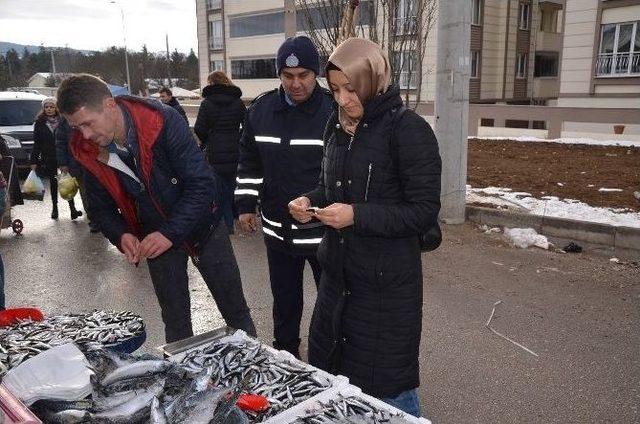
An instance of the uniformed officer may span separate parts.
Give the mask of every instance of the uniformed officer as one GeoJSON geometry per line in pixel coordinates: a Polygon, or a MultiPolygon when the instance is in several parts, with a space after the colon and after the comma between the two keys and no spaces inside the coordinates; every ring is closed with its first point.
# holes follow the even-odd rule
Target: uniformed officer
{"type": "Polygon", "coordinates": [[[240,143],[240,156],[235,196],[241,227],[250,233],[257,229],[256,207],[259,199],[261,220],[267,252],[271,287],[273,296],[274,348],[287,350],[298,357],[300,340],[300,324],[303,307],[303,272],[306,260],[310,265],[317,285],[320,278],[320,267],[315,257],[317,247],[323,235],[323,225],[317,220],[304,225],[294,221],[288,211],[287,203],[316,186],[320,172],[323,149],[323,133],[332,109],[332,100],[327,90],[320,87],[316,79],[320,68],[318,51],[311,40],[303,35],[286,39],[278,50],[276,64],[281,86],[257,97],[248,110],[240,143]]]}

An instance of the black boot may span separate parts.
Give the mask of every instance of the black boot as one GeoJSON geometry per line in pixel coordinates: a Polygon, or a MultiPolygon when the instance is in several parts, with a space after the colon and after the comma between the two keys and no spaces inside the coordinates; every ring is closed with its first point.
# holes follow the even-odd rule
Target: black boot
{"type": "Polygon", "coordinates": [[[58,207],[57,203],[53,203],[53,206],[51,215],[51,219],[57,220],[58,218],[58,207]]]}
{"type": "Polygon", "coordinates": [[[74,220],[79,217],[83,215],[83,212],[76,209],[75,206],[74,200],[72,199],[73,200],[69,200],[69,204],[70,208],[71,219],[74,220]]]}

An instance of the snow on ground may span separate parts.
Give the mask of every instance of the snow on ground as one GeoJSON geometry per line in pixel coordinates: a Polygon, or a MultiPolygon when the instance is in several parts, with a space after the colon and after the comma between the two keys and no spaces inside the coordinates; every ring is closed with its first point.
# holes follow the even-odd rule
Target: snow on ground
{"type": "Polygon", "coordinates": [[[536,215],[593,222],[619,226],[623,226],[640,228],[640,213],[631,211],[627,209],[619,209],[595,207],[574,199],[562,199],[552,196],[545,196],[541,198],[535,198],[529,193],[515,192],[508,188],[491,187],[483,188],[473,188],[467,185],[466,203],[495,206],[536,215]]]}
{"type": "Polygon", "coordinates": [[[533,228],[505,228],[504,233],[508,240],[516,247],[523,249],[533,246],[548,250],[550,245],[547,238],[543,235],[538,234],[533,228]]]}
{"type": "Polygon", "coordinates": [[[506,141],[504,140],[527,142],[545,142],[567,144],[580,144],[604,146],[638,147],[640,147],[640,141],[626,140],[601,140],[586,138],[570,138],[546,139],[529,136],[518,136],[514,137],[469,137],[474,139],[494,141],[506,141]]]}

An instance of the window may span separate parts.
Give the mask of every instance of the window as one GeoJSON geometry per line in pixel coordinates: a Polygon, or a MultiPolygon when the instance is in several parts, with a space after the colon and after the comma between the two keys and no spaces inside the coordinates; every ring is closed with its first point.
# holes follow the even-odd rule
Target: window
{"type": "Polygon", "coordinates": [[[276,62],[275,58],[270,58],[266,59],[253,59],[231,60],[232,79],[256,79],[277,78],[276,71],[276,62]]]}
{"type": "Polygon", "coordinates": [[[417,55],[415,51],[405,51],[401,52],[395,51],[393,57],[393,61],[392,68],[398,84],[401,89],[414,89],[417,87],[418,65],[417,55]]]}
{"type": "Polygon", "coordinates": [[[223,71],[225,70],[224,61],[222,60],[214,60],[210,62],[210,72],[219,71],[223,71]]]}
{"type": "Polygon", "coordinates": [[[623,23],[602,25],[599,55],[596,64],[596,72],[597,76],[636,76],[640,74],[640,21],[623,23]]]}
{"type": "Polygon", "coordinates": [[[213,50],[218,50],[223,49],[224,45],[223,28],[221,19],[216,19],[218,20],[209,21],[209,48],[213,50]]]}
{"type": "Polygon", "coordinates": [[[550,33],[558,33],[557,25],[558,27],[558,11],[554,9],[541,8],[540,31],[550,33]]]}
{"type": "Polygon", "coordinates": [[[415,34],[417,31],[417,9],[416,0],[397,0],[395,12],[396,13],[395,24],[395,35],[404,35],[415,34]]]}
{"type": "Polygon", "coordinates": [[[534,77],[558,77],[558,65],[559,59],[557,53],[536,53],[535,57],[534,68],[534,77]]]}
{"type": "Polygon", "coordinates": [[[520,79],[526,79],[527,77],[527,69],[528,55],[526,54],[518,53],[517,58],[516,77],[520,79]]]}
{"type": "Polygon", "coordinates": [[[480,66],[480,52],[478,51],[472,51],[471,54],[471,78],[479,78],[480,66]]]}
{"type": "Polygon", "coordinates": [[[471,20],[472,25],[481,25],[482,7],[482,0],[472,0],[472,22],[471,20]]]}
{"type": "MultiPolygon", "coordinates": [[[[299,8],[296,14],[297,27],[298,31],[308,31],[315,29],[323,28],[327,26],[335,28],[340,24],[340,17],[342,13],[342,7],[334,6],[332,10],[330,6],[325,6],[321,9],[320,7],[312,8],[299,8]]],[[[372,9],[373,5],[370,0],[366,0],[359,3],[359,16],[357,24],[362,26],[366,25],[370,25],[372,18],[372,9]]]]}
{"type": "Polygon", "coordinates": [[[255,36],[264,35],[279,34],[284,33],[284,11],[272,13],[246,16],[230,17],[230,37],[233,38],[255,36]]]}
{"type": "Polygon", "coordinates": [[[207,10],[211,10],[220,9],[221,7],[221,0],[206,0],[206,6],[207,10]]]}
{"type": "Polygon", "coordinates": [[[519,6],[519,26],[518,26],[520,30],[528,30],[529,28],[530,14],[530,4],[528,3],[520,3],[519,6]]]}
{"type": "Polygon", "coordinates": [[[41,110],[42,106],[41,101],[35,100],[11,100],[0,102],[0,126],[12,126],[31,125],[41,110]]]}

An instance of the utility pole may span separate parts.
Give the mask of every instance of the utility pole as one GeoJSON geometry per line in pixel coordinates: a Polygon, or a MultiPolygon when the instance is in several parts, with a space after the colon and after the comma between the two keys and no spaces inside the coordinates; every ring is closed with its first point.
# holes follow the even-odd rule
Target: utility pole
{"type": "Polygon", "coordinates": [[[131,87],[129,67],[127,47],[126,38],[126,31],[125,22],[124,11],[121,4],[114,0],[109,3],[116,4],[120,8],[121,14],[122,25],[123,33],[124,51],[125,57],[125,63],[127,83],[127,88],[130,94],[132,94],[131,87]]]}
{"type": "Polygon", "coordinates": [[[55,58],[53,49],[51,49],[50,52],[51,59],[52,65],[52,73],[54,76],[55,79],[56,69],[55,58]]]}
{"type": "Polygon", "coordinates": [[[471,6],[471,2],[465,1],[439,0],[438,9],[437,58],[435,113],[435,129],[443,162],[440,218],[447,224],[462,224],[465,220],[465,207],[467,168],[467,146],[469,105],[471,6]]]}
{"type": "Polygon", "coordinates": [[[167,67],[168,87],[172,87],[171,73],[170,69],[171,63],[168,38],[168,33],[166,33],[166,53],[167,63],[167,67]]]}

